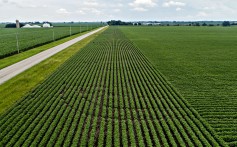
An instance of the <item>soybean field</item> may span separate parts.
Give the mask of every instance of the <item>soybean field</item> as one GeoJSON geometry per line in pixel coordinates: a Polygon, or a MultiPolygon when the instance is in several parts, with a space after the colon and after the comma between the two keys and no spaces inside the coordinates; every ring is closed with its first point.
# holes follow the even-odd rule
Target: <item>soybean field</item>
{"type": "Polygon", "coordinates": [[[116,27],[110,27],[94,40],[67,61],[42,83],[20,101],[12,108],[0,116],[0,145],[5,146],[113,146],[219,146],[226,146],[225,142],[211,128],[179,93],[149,61],[131,41],[116,27]]]}
{"type": "Polygon", "coordinates": [[[237,27],[120,27],[124,34],[136,44],[144,55],[149,58],[153,65],[166,76],[166,77],[178,90],[191,105],[211,126],[217,133],[221,137],[231,146],[237,146],[237,83],[236,79],[237,67],[237,27]]]}
{"type": "Polygon", "coordinates": [[[78,26],[71,26],[73,27],[68,26],[64,26],[51,28],[24,28],[16,29],[4,28],[0,29],[0,59],[6,57],[22,52],[47,43],[64,38],[69,36],[87,31],[94,29],[99,26],[94,25],[88,26],[83,25],[81,26],[76,25],[78,26]]]}

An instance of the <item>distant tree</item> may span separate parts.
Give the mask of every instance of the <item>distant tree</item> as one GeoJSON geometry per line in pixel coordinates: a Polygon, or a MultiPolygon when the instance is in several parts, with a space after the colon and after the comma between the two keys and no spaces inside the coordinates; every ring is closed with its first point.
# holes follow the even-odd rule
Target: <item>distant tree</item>
{"type": "Polygon", "coordinates": [[[168,23],[167,26],[170,26],[168,23]]]}
{"type": "Polygon", "coordinates": [[[207,26],[216,26],[214,24],[210,24],[207,26]]]}
{"type": "Polygon", "coordinates": [[[229,26],[230,26],[230,22],[228,21],[224,21],[222,24],[222,26],[226,27],[229,26]]]}
{"type": "Polygon", "coordinates": [[[205,22],[201,25],[203,26],[207,26],[207,24],[205,22]]]}
{"type": "MultiPolygon", "coordinates": [[[[44,23],[43,21],[43,25],[45,23],[50,24],[50,26],[54,26],[53,25],[51,22],[45,21],[44,23]]],[[[64,23],[66,23],[65,21],[64,23]]]]}
{"type": "Polygon", "coordinates": [[[232,25],[237,25],[237,22],[233,22],[233,23],[230,24],[232,25]]]}
{"type": "MultiPolygon", "coordinates": [[[[4,27],[7,28],[16,28],[16,24],[14,23],[10,23],[12,24],[8,24],[4,27]]],[[[20,22],[20,27],[23,27],[25,25],[21,23],[20,22]]]]}
{"type": "Polygon", "coordinates": [[[107,21],[108,25],[134,25],[130,22],[123,22],[120,20],[115,21],[117,20],[112,20],[108,22],[107,21]]]}
{"type": "Polygon", "coordinates": [[[200,24],[201,23],[197,22],[196,21],[195,26],[200,26],[200,24]]]}

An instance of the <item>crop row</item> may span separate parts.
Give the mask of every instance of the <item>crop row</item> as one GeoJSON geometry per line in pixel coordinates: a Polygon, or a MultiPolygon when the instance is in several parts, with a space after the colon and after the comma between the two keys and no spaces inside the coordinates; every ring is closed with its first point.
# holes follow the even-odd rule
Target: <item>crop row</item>
{"type": "Polygon", "coordinates": [[[235,39],[233,39],[236,35],[236,29],[234,28],[228,30],[220,28],[200,28],[196,29],[190,28],[179,28],[175,27],[171,28],[165,27],[128,27],[120,27],[121,31],[138,46],[142,53],[150,59],[157,69],[164,73],[170,82],[176,86],[185,98],[195,110],[197,110],[201,117],[205,119],[219,136],[223,138],[224,141],[233,147],[237,146],[237,99],[237,95],[236,68],[237,70],[236,57],[237,49],[234,49],[235,39]],[[216,34],[227,37],[217,38],[216,34]],[[226,42],[229,42],[227,46],[226,42]]]}
{"type": "Polygon", "coordinates": [[[4,146],[79,146],[226,146],[225,144],[199,115],[177,92],[166,80],[164,76],[154,69],[152,65],[133,43],[126,38],[117,27],[111,27],[66,62],[45,81],[35,89],[13,108],[6,113],[0,116],[0,128],[2,132],[0,137],[1,143],[4,146]]]}

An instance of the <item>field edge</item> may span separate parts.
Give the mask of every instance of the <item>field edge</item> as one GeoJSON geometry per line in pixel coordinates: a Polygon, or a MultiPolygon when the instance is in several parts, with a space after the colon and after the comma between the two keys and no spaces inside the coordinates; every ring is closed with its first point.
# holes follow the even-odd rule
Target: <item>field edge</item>
{"type": "Polygon", "coordinates": [[[71,40],[81,36],[85,34],[95,30],[99,28],[96,28],[94,29],[80,33],[78,33],[74,35],[65,37],[60,39],[53,42],[51,42],[41,45],[37,47],[34,47],[18,54],[14,54],[10,56],[0,59],[0,70],[6,67],[21,61],[28,58],[41,52],[49,49],[56,46],[71,40]]]}
{"type": "Polygon", "coordinates": [[[73,45],[66,49],[49,58],[20,74],[8,81],[0,85],[0,94],[2,98],[0,100],[0,117],[5,112],[11,108],[28,93],[34,89],[41,83],[49,76],[67,60],[93,40],[101,33],[105,30],[108,28],[106,28],[94,34],[73,45]]]}

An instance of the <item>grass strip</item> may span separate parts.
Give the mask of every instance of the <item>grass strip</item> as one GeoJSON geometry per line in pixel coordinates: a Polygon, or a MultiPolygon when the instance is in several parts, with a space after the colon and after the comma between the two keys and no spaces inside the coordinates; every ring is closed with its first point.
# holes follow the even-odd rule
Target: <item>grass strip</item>
{"type": "MultiPolygon", "coordinates": [[[[77,52],[100,34],[103,30],[99,32],[73,45],[59,53],[51,57],[31,68],[13,78],[0,86],[0,114],[1,114],[11,107],[19,100],[30,91],[35,87],[42,82],[54,71],[63,63],[69,58],[77,52]]],[[[66,41],[67,40],[74,39],[71,37],[69,37],[44,46],[37,48],[39,49],[30,50],[28,54],[26,52],[21,55],[19,55],[18,59],[22,58],[27,56],[28,57],[41,51],[46,50],[46,46],[49,48],[49,46],[56,46],[56,42],[58,43],[62,43],[66,41]]],[[[73,36],[75,38],[83,34],[79,35],[75,35],[75,37],[73,36]]],[[[12,61],[15,59],[11,59],[8,61],[12,61]]],[[[0,64],[1,66],[1,62],[0,60],[0,64]]],[[[11,58],[13,57],[8,57],[11,58]]]]}
{"type": "MultiPolygon", "coordinates": [[[[52,42],[35,48],[31,49],[27,51],[21,52],[20,54],[16,54],[2,59],[0,59],[0,69],[2,69],[13,64],[25,59],[26,59],[41,52],[49,49],[56,46],[61,44],[78,37],[83,35],[91,31],[86,31],[86,32],[81,33],[68,37],[52,42]]],[[[92,31],[94,30],[90,30],[92,31]]]]}

